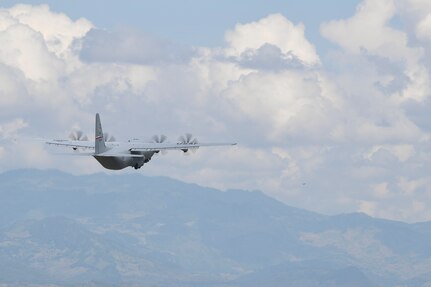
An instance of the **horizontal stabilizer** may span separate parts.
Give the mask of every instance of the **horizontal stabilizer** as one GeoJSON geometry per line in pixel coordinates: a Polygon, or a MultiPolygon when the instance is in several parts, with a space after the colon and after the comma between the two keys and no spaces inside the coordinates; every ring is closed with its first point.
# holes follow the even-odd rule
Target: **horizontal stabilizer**
{"type": "Polygon", "coordinates": [[[90,141],[80,141],[62,140],[52,140],[48,141],[45,141],[45,144],[58,146],[62,146],[75,148],[79,148],[94,149],[94,142],[90,141]]]}
{"type": "Polygon", "coordinates": [[[51,154],[55,155],[64,156],[62,155],[67,156],[94,156],[94,153],[93,152],[89,153],[85,152],[68,152],[60,153],[54,152],[51,154]]]}

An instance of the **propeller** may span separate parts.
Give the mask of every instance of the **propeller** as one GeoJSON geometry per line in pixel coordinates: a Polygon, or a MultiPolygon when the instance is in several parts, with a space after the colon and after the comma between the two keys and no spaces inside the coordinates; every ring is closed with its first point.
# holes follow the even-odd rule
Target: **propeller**
{"type": "MultiPolygon", "coordinates": [[[[152,138],[152,142],[155,143],[162,143],[166,141],[167,140],[167,136],[166,136],[162,134],[160,135],[154,135],[152,138]]],[[[161,150],[162,155],[163,154],[165,154],[168,152],[165,150],[161,150]]],[[[156,151],[156,153],[158,153],[161,151],[156,151]]]]}
{"type": "MultiPolygon", "coordinates": [[[[72,132],[71,132],[69,136],[69,138],[73,141],[88,141],[88,137],[80,130],[76,130],[72,132]]],[[[77,147],[73,147],[71,148],[75,151],[77,151],[78,148],[77,147]]]]}
{"type": "Polygon", "coordinates": [[[198,140],[195,138],[193,138],[193,135],[189,133],[188,133],[184,135],[183,135],[178,138],[178,143],[181,144],[198,144],[198,140]]]}
{"type": "Polygon", "coordinates": [[[106,142],[114,142],[116,141],[115,137],[111,135],[108,133],[104,133],[103,135],[105,143],[106,142]]]}
{"type": "Polygon", "coordinates": [[[163,135],[154,135],[152,138],[152,142],[157,143],[162,143],[166,141],[167,140],[167,136],[166,136],[162,134],[163,135]]]}
{"type": "MultiPolygon", "coordinates": [[[[198,142],[197,138],[193,138],[193,135],[189,133],[183,135],[178,138],[178,144],[185,144],[189,145],[198,144],[198,142]]],[[[194,152],[196,151],[198,147],[194,148],[190,148],[190,150],[194,152]]],[[[182,150],[186,155],[189,149],[182,149],[182,150]]]]}
{"type": "Polygon", "coordinates": [[[76,130],[76,131],[71,132],[69,136],[70,139],[74,141],[88,141],[88,137],[81,131],[80,130],[76,130]]]}

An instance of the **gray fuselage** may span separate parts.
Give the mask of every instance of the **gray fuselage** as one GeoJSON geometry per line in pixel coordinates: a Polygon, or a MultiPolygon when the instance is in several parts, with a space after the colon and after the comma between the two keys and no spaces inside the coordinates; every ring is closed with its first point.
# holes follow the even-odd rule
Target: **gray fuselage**
{"type": "Polygon", "coordinates": [[[113,156],[111,157],[94,155],[94,157],[104,168],[112,170],[119,170],[123,169],[127,167],[133,167],[137,169],[141,168],[144,164],[150,161],[155,152],[144,152],[140,153],[136,153],[144,156],[142,157],[131,157],[113,156]]]}

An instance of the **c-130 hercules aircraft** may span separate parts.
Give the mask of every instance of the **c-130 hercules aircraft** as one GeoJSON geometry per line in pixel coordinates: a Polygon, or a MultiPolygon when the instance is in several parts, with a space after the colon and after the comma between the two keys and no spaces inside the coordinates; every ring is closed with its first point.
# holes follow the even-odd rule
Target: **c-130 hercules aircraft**
{"type": "Polygon", "coordinates": [[[87,137],[83,137],[81,132],[72,135],[72,140],[54,140],[46,141],[45,144],[52,145],[70,147],[74,150],[81,149],[94,149],[94,152],[88,153],[77,153],[83,155],[93,156],[104,168],[114,170],[120,170],[130,166],[136,169],[140,168],[146,163],[150,161],[153,155],[162,151],[173,150],[180,150],[185,153],[203,146],[219,146],[236,145],[236,143],[200,143],[189,134],[185,136],[180,137],[178,143],[169,143],[165,142],[166,136],[153,136],[153,142],[145,142],[137,140],[130,140],[126,142],[117,142],[113,137],[108,138],[103,132],[99,114],[96,114],[95,129],[95,141],[88,141],[87,137]]]}

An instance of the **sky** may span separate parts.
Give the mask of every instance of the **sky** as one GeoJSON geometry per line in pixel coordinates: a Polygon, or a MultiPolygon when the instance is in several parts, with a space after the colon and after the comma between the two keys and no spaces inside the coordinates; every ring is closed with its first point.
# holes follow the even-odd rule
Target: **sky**
{"type": "Polygon", "coordinates": [[[25,3],[33,5],[47,4],[53,11],[66,13],[71,19],[75,20],[83,17],[90,20],[96,27],[110,29],[120,26],[132,27],[176,42],[192,45],[219,46],[224,44],[224,32],[239,23],[251,22],[274,13],[281,13],[288,16],[291,21],[307,23],[307,36],[316,39],[320,37],[319,26],[321,22],[348,16],[354,12],[359,0],[347,0],[343,1],[331,0],[322,1],[310,0],[299,1],[289,0],[285,1],[273,0],[266,1],[256,0],[246,0],[230,1],[210,0],[200,1],[192,0],[172,1],[168,0],[154,1],[145,0],[141,1],[128,0],[124,1],[105,1],[101,0],[87,1],[82,0],[68,1],[40,1],[36,0],[28,1],[17,1],[1,0],[2,7],[10,7],[19,3],[25,3]]]}
{"type": "Polygon", "coordinates": [[[92,138],[95,112],[100,112],[104,129],[120,140],[132,138],[150,139],[153,134],[166,134],[172,142],[180,135],[190,131],[201,141],[236,141],[238,146],[230,148],[201,149],[195,154],[188,156],[173,152],[156,156],[138,172],[131,169],[121,172],[170,177],[222,189],[259,190],[290,205],[326,214],[363,212],[373,216],[410,222],[431,220],[430,138],[431,124],[430,107],[431,2],[423,0],[339,1],[273,1],[102,1],[0,1],[0,171],[21,168],[54,168],[77,174],[107,172],[93,158],[54,156],[51,150],[28,138],[65,138],[72,130],[81,129],[92,138]]]}

